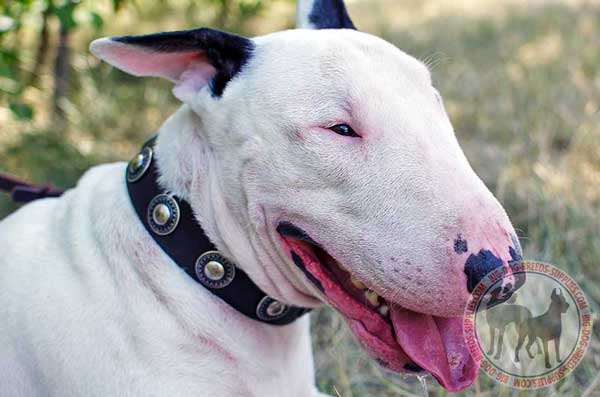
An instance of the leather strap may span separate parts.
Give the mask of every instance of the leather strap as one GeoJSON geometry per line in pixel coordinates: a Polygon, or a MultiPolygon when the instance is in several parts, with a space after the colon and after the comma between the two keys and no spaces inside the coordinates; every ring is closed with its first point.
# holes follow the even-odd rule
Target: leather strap
{"type": "Polygon", "coordinates": [[[0,191],[5,191],[10,193],[12,201],[19,203],[27,203],[39,199],[50,197],[58,197],[64,192],[49,185],[36,185],[28,183],[7,175],[0,174],[0,191]]]}
{"type": "Polygon", "coordinates": [[[126,175],[128,192],[138,217],[157,244],[168,254],[179,267],[195,280],[239,312],[252,319],[274,325],[284,325],[292,322],[311,309],[285,305],[269,297],[250,279],[246,273],[220,254],[217,249],[208,238],[197,221],[189,204],[185,201],[161,189],[157,182],[158,173],[153,156],[154,137],[146,143],[139,154],[129,164],[126,175]]]}

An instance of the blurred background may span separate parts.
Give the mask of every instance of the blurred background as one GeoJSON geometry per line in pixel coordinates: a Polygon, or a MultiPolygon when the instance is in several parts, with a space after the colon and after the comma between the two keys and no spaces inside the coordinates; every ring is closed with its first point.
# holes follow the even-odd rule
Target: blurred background
{"type": "MultiPolygon", "coordinates": [[[[400,0],[349,0],[348,5],[355,24],[362,30],[382,36],[430,66],[436,86],[441,93],[461,144],[476,171],[504,205],[519,234],[527,258],[548,261],[565,270],[582,285],[597,314],[600,300],[600,7],[599,1],[400,0]]],[[[87,52],[89,41],[100,36],[145,33],[205,26],[216,27],[251,36],[293,27],[294,2],[290,0],[81,0],[0,0],[0,170],[32,181],[70,188],[85,170],[97,163],[128,160],[141,144],[179,105],[170,92],[170,84],[159,80],[132,78],[101,63],[87,52]]],[[[313,313],[313,337],[320,390],[335,396],[424,396],[422,382],[412,377],[390,376],[371,363],[353,341],[340,318],[328,308],[313,313]]],[[[461,396],[600,396],[600,333],[597,328],[585,359],[573,375],[549,389],[525,392],[502,388],[484,375],[461,396]]],[[[0,219],[16,208],[3,193],[0,197],[0,219]]],[[[431,396],[447,395],[432,379],[426,381],[431,396]]]]}

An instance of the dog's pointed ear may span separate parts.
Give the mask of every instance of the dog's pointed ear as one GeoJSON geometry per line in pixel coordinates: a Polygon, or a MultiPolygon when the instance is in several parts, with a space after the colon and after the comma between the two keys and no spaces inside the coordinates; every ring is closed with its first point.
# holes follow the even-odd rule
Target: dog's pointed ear
{"type": "Polygon", "coordinates": [[[297,6],[296,27],[304,29],[356,29],[352,21],[349,16],[343,0],[297,0],[297,6]]]}
{"type": "Polygon", "coordinates": [[[551,293],[551,298],[553,298],[557,296],[557,290],[558,289],[554,288],[551,293]]]}
{"type": "Polygon", "coordinates": [[[234,78],[251,56],[254,46],[251,40],[244,37],[208,28],[192,30],[168,32],[136,36],[127,36],[98,39],[91,43],[90,50],[94,55],[119,69],[136,76],[153,76],[165,78],[175,83],[173,91],[175,96],[183,101],[190,100],[194,93],[208,85],[215,97],[221,96],[228,82],[234,78]]]}

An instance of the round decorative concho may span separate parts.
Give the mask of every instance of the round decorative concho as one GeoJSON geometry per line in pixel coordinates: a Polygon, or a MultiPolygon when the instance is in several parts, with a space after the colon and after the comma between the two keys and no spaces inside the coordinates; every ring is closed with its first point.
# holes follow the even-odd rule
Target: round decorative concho
{"type": "Polygon", "coordinates": [[[281,318],[287,314],[289,310],[289,306],[286,305],[268,296],[262,298],[257,307],[256,313],[258,318],[264,321],[273,321],[281,318]]]}
{"type": "Polygon", "coordinates": [[[170,235],[176,228],[180,219],[180,210],[177,201],[170,194],[159,194],[153,198],[148,206],[147,213],[147,221],[150,227],[155,234],[162,236],[170,235]]]}
{"type": "Polygon", "coordinates": [[[235,265],[225,258],[217,251],[208,251],[200,256],[196,261],[195,266],[195,272],[198,279],[202,284],[208,288],[217,289],[223,288],[229,285],[235,277],[235,265]]]}
{"type": "Polygon", "coordinates": [[[139,180],[145,174],[149,167],[151,163],[153,155],[153,151],[151,147],[146,146],[130,161],[127,167],[127,181],[131,183],[139,180]]]}

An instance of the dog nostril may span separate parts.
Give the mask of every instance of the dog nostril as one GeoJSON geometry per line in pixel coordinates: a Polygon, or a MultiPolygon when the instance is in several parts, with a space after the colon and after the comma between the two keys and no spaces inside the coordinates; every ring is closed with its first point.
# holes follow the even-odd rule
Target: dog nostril
{"type": "Polygon", "coordinates": [[[465,263],[464,271],[467,277],[467,288],[469,292],[472,292],[478,283],[487,275],[494,270],[504,265],[503,264],[502,260],[494,255],[490,250],[480,250],[477,255],[471,254],[465,263]]]}

